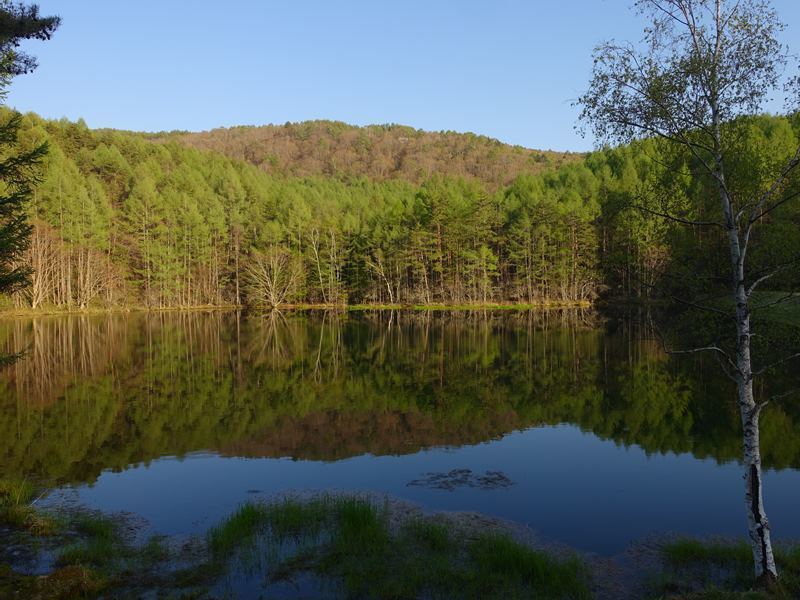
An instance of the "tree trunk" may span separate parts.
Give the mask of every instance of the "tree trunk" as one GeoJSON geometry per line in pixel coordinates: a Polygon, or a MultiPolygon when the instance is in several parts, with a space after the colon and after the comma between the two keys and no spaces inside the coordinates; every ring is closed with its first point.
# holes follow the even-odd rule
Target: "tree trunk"
{"type": "MultiPolygon", "coordinates": [[[[750,348],[751,331],[748,301],[743,279],[743,269],[737,269],[735,264],[736,291],[737,355],[736,360],[739,373],[737,375],[738,399],[743,429],[743,460],[745,471],[745,500],[749,534],[754,561],[756,579],[769,585],[778,579],[777,571],[772,548],[769,524],[763,503],[759,421],[761,406],[756,404],[753,392],[753,375],[750,348]]],[[[736,264],[741,265],[741,257],[736,264]]]]}
{"type": "Polygon", "coordinates": [[[771,543],[770,529],[763,502],[759,425],[759,416],[762,405],[756,405],[753,392],[753,372],[750,341],[752,336],[748,295],[745,285],[745,249],[740,242],[738,224],[733,213],[731,200],[725,188],[721,160],[717,158],[720,185],[720,197],[728,235],[732,271],[733,295],[736,306],[736,378],[738,390],[738,401],[743,428],[743,461],[745,469],[745,498],[748,529],[753,554],[756,579],[768,585],[777,581],[778,576],[771,543]]]}
{"type": "MultiPolygon", "coordinates": [[[[747,519],[756,579],[768,585],[778,580],[778,575],[771,544],[770,529],[763,502],[759,425],[759,415],[763,404],[756,404],[753,392],[753,367],[751,357],[751,331],[749,296],[745,283],[745,267],[748,239],[747,235],[740,237],[739,214],[734,212],[732,199],[727,187],[722,148],[721,117],[715,89],[710,98],[714,139],[714,175],[728,240],[731,265],[732,296],[735,303],[736,339],[736,355],[735,360],[738,401],[743,428],[743,461],[745,469],[745,498],[747,519]]],[[[719,21],[719,4],[717,4],[717,18],[719,21]]]]}
{"type": "MultiPolygon", "coordinates": [[[[768,585],[777,580],[777,571],[772,548],[769,525],[764,506],[762,492],[762,473],[759,437],[759,410],[755,408],[747,413],[742,410],[742,417],[744,436],[745,497],[749,531],[755,567],[755,575],[758,580],[768,585]]],[[[740,385],[740,396],[743,390],[752,396],[752,382],[748,385],[740,385]]]]}

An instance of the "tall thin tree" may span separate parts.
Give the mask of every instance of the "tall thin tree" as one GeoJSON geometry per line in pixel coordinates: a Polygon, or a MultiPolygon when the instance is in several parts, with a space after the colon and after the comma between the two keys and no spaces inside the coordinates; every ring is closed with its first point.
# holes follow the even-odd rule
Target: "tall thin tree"
{"type": "MultiPolygon", "coordinates": [[[[754,395],[754,377],[765,369],[753,367],[751,315],[755,289],[788,265],[757,271],[746,260],[754,240],[754,230],[769,221],[765,218],[796,196],[789,184],[800,164],[800,147],[765,179],[758,172],[732,174],[738,137],[735,122],[744,117],[761,113],[778,92],[793,110],[799,97],[798,79],[786,77],[789,52],[777,39],[784,26],[768,0],[639,0],[635,5],[649,21],[641,44],[606,42],[595,49],[594,68],[588,91],[580,98],[581,116],[602,142],[625,142],[649,136],[685,153],[707,181],[717,207],[709,218],[664,210],[657,213],[676,222],[719,231],[726,244],[729,262],[728,280],[733,309],[726,315],[736,336],[731,351],[716,342],[683,352],[711,352],[718,356],[736,382],[743,434],[746,513],[757,579],[774,582],[778,575],[772,548],[769,524],[764,506],[758,419],[767,401],[757,401],[754,395]],[[736,187],[734,180],[748,180],[748,186],[736,187]]],[[[709,309],[722,314],[728,312],[712,305],[709,309]]]]}

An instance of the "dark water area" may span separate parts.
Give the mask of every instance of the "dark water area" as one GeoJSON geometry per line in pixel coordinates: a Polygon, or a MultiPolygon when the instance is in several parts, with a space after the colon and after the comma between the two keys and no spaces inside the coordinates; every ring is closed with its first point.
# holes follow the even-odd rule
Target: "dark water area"
{"type": "MultiPolygon", "coordinates": [[[[90,507],[140,514],[159,534],[199,534],[248,499],[288,490],[325,489],[381,491],[433,510],[476,511],[524,523],[545,538],[601,554],[615,554],[633,540],[664,532],[742,536],[745,531],[739,424],[733,388],[713,360],[670,358],[656,343],[624,323],[610,327],[589,313],[386,312],[337,314],[317,312],[244,316],[233,312],[130,314],[13,319],[0,322],[0,343],[6,351],[27,348],[26,358],[0,372],[0,477],[26,477],[62,488],[90,507]]],[[[800,403],[770,406],[763,419],[765,502],[777,538],[800,538],[800,403]]],[[[790,372],[768,391],[792,385],[790,372]]]]}

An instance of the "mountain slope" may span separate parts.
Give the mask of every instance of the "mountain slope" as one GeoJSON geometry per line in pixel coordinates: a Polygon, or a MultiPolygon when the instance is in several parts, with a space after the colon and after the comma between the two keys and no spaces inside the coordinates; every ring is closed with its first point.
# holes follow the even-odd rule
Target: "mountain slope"
{"type": "Polygon", "coordinates": [[[376,179],[403,179],[419,184],[435,173],[479,180],[493,190],[508,184],[522,173],[534,174],[582,158],[581,154],[533,150],[505,144],[491,138],[470,133],[442,132],[428,132],[394,124],[357,127],[334,121],[308,121],[281,125],[223,128],[198,133],[176,132],[154,134],[148,137],[157,141],[171,141],[195,148],[220,152],[232,158],[244,160],[268,172],[297,176],[325,175],[330,176],[365,176],[376,179]]]}

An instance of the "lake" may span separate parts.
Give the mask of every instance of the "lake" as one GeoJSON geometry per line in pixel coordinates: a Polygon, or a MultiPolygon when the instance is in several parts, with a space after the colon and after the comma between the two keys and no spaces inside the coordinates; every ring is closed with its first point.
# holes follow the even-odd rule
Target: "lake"
{"type": "MultiPolygon", "coordinates": [[[[155,531],[166,534],[200,533],[248,499],[282,490],[329,489],[382,491],[432,510],[476,511],[525,523],[545,538],[598,554],[616,554],[633,540],[664,532],[745,536],[738,413],[733,388],[712,360],[674,360],[630,324],[601,322],[591,312],[371,312],[339,314],[312,311],[303,313],[167,312],[6,319],[0,322],[0,341],[6,351],[26,349],[26,357],[0,372],[0,475],[45,481],[90,507],[141,514],[155,531]]],[[[762,418],[766,506],[777,538],[800,538],[800,405],[771,406],[762,418]]]]}

